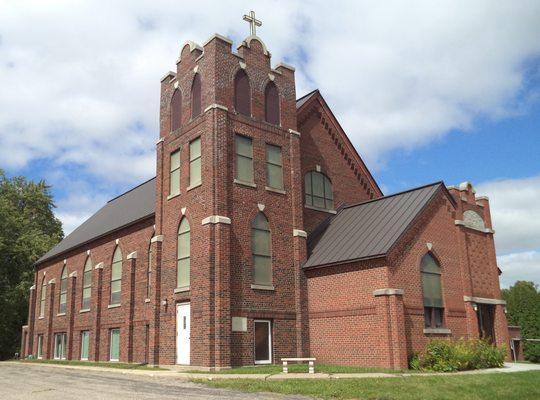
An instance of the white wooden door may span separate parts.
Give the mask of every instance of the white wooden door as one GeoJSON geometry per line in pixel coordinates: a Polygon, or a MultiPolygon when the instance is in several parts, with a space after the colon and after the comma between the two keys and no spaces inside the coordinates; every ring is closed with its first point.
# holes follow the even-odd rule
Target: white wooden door
{"type": "Polygon", "coordinates": [[[177,349],[177,355],[176,362],[177,364],[188,365],[190,364],[190,303],[181,303],[177,305],[177,339],[176,343],[177,349]]]}

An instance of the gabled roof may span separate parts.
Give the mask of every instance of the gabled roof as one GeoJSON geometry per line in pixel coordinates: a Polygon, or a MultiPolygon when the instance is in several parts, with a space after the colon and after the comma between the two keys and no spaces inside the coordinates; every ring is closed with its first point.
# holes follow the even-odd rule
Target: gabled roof
{"type": "MultiPolygon", "coordinates": [[[[347,152],[353,159],[356,163],[356,166],[362,171],[369,182],[371,187],[378,196],[383,196],[383,193],[371,173],[355,148],[324,98],[318,89],[316,89],[297,100],[296,103],[297,114],[299,115],[306,110],[309,110],[308,105],[313,102],[317,102],[319,106],[326,111],[326,115],[331,123],[335,126],[337,134],[341,137],[343,144],[347,150],[347,152]]],[[[300,124],[298,127],[300,131],[300,124]]]]}
{"type": "Polygon", "coordinates": [[[78,227],[36,262],[37,265],[76,247],[80,246],[114,231],[149,217],[153,215],[155,211],[155,178],[153,178],[111,200],[93,215],[78,227]]]}
{"type": "Polygon", "coordinates": [[[315,230],[308,240],[308,245],[310,256],[302,268],[309,268],[358,260],[381,257],[387,254],[392,247],[412,224],[414,219],[441,190],[448,192],[442,182],[437,182],[432,184],[357,204],[346,206],[338,210],[337,214],[325,221],[321,227],[315,230]]]}

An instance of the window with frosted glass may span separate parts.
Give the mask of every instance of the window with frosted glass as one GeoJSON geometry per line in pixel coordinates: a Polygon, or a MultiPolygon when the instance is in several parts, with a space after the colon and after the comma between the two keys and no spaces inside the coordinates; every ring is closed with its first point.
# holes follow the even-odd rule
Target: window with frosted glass
{"type": "Polygon", "coordinates": [[[236,135],[235,138],[236,166],[236,178],[240,181],[248,182],[252,183],[254,181],[253,170],[253,156],[252,139],[241,135],[236,135]]]}
{"type": "Polygon", "coordinates": [[[331,182],[324,174],[314,171],[306,173],[305,180],[305,203],[306,205],[329,210],[333,210],[334,206],[333,196],[331,182]]]}
{"type": "Polygon", "coordinates": [[[63,360],[67,357],[66,356],[67,334],[65,333],[58,333],[54,335],[54,356],[53,354],[54,359],[58,359],[63,360]]]}
{"type": "Polygon", "coordinates": [[[183,218],[180,224],[178,232],[177,249],[177,288],[190,286],[190,226],[187,219],[183,218]]]}
{"type": "Polygon", "coordinates": [[[120,343],[120,329],[111,329],[110,332],[110,353],[109,360],[112,361],[119,361],[120,343]]]}
{"type": "Polygon", "coordinates": [[[40,299],[40,309],[39,316],[40,318],[44,318],[45,312],[46,296],[46,292],[47,284],[44,276],[42,280],[40,299]]]}
{"type": "Polygon", "coordinates": [[[86,310],[90,309],[91,301],[92,274],[92,263],[90,258],[88,256],[84,267],[83,278],[83,282],[82,305],[82,310],[86,310]]]}
{"type": "Polygon", "coordinates": [[[190,182],[189,186],[194,186],[201,183],[201,139],[200,137],[190,142],[190,182]]]}
{"type": "Polygon", "coordinates": [[[276,125],[280,125],[280,117],[279,94],[276,86],[273,82],[269,82],[265,89],[265,120],[270,123],[276,125]]]}
{"type": "Polygon", "coordinates": [[[267,218],[263,213],[258,213],[252,223],[252,249],[253,271],[253,279],[255,284],[264,285],[272,285],[271,245],[271,235],[267,218]]]}
{"type": "Polygon", "coordinates": [[[234,86],[235,90],[234,95],[235,110],[239,113],[247,116],[251,116],[251,95],[249,79],[245,71],[240,69],[235,77],[234,86]]]}
{"type": "Polygon", "coordinates": [[[426,254],[421,261],[421,268],[422,286],[424,307],[425,325],[426,328],[439,328],[443,326],[443,316],[444,312],[442,295],[441,276],[441,270],[439,265],[432,255],[426,254]]]}
{"type": "Polygon", "coordinates": [[[113,262],[111,268],[111,278],[110,301],[109,305],[115,305],[120,304],[121,298],[122,272],[122,254],[120,248],[117,246],[114,252],[113,258],[113,262]]]}
{"type": "Polygon", "coordinates": [[[40,359],[43,357],[43,335],[38,335],[37,350],[37,358],[40,359]]]}
{"type": "Polygon", "coordinates": [[[266,152],[267,186],[277,189],[283,189],[283,182],[282,159],[282,152],[280,147],[274,145],[266,144],[266,152]]]}
{"type": "Polygon", "coordinates": [[[89,352],[89,344],[90,332],[88,331],[82,331],[81,334],[81,343],[80,347],[81,351],[80,359],[83,360],[88,360],[89,352]]]}
{"type": "Polygon", "coordinates": [[[170,195],[175,195],[180,193],[180,149],[170,154],[170,195]]]}
{"type": "Polygon", "coordinates": [[[68,275],[67,268],[68,267],[64,266],[61,276],[60,287],[59,308],[59,312],[60,314],[64,314],[66,313],[67,303],[67,287],[68,275]]]}

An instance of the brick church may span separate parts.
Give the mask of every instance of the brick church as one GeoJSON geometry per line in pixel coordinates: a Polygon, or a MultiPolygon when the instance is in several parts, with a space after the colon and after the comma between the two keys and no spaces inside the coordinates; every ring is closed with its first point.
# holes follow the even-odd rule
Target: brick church
{"type": "Polygon", "coordinates": [[[488,197],[478,197],[470,183],[447,187],[442,181],[385,196],[318,89],[297,99],[294,67],[281,63],[271,67],[271,54],[254,30],[260,23],[250,15],[251,34],[234,51],[231,40],[216,33],[202,45],[189,41],[181,48],[175,71],[161,78],[160,134],[156,144],[156,177],[113,199],[37,261],[30,296],[28,325],[23,327],[22,355],[36,358],[113,361],[215,368],[280,362],[281,357],[312,356],[322,363],[404,368],[412,352],[421,350],[433,338],[486,338],[499,346],[508,345],[509,336],[500,287],[488,197]]]}

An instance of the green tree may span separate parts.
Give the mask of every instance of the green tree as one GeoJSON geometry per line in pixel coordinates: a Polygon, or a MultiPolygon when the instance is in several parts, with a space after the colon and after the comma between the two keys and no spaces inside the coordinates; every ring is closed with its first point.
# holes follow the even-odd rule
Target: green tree
{"type": "MultiPolygon", "coordinates": [[[[532,282],[522,281],[517,281],[511,288],[502,290],[503,299],[507,301],[507,316],[509,325],[517,325],[521,327],[522,337],[526,339],[540,339],[540,292],[537,285],[532,282]]],[[[530,342],[524,341],[524,354],[526,359],[533,362],[540,362],[540,343],[536,342],[530,342]]]]}
{"type": "Polygon", "coordinates": [[[0,360],[12,357],[14,353],[20,351],[21,327],[27,323],[28,313],[29,289],[34,284],[34,270],[33,265],[37,259],[63,238],[62,223],[54,216],[53,209],[55,207],[49,187],[42,181],[36,183],[21,177],[8,178],[0,168],[0,360]]]}

